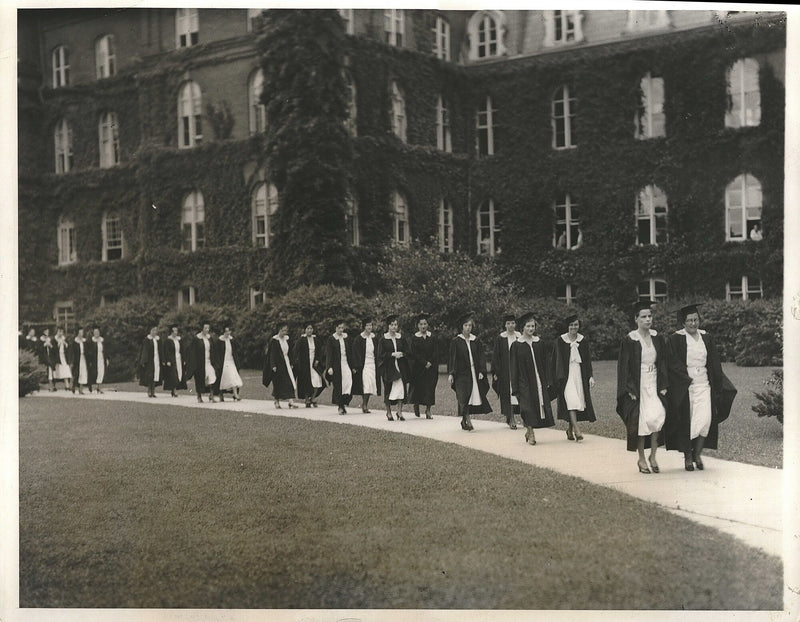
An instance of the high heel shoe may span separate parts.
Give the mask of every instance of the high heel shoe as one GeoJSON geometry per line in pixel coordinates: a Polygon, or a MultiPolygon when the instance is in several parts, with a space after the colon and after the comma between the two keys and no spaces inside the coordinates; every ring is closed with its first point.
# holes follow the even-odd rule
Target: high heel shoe
{"type": "Polygon", "coordinates": [[[640,473],[645,474],[650,474],[651,472],[649,468],[648,469],[646,461],[643,466],[641,461],[637,461],[637,465],[640,473]]]}
{"type": "Polygon", "coordinates": [[[693,464],[692,458],[691,457],[687,455],[684,460],[685,464],[685,470],[691,472],[695,470],[693,464]]]}
{"type": "Polygon", "coordinates": [[[276,409],[280,409],[282,408],[279,401],[277,400],[274,401],[274,406],[276,409]]]}
{"type": "Polygon", "coordinates": [[[517,426],[514,421],[512,416],[512,418],[507,418],[507,424],[510,429],[515,430],[517,429],[517,426]]]}
{"type": "Polygon", "coordinates": [[[572,441],[575,440],[575,436],[573,434],[573,429],[571,424],[570,424],[566,431],[566,435],[568,440],[572,441]]]}
{"type": "Polygon", "coordinates": [[[469,428],[465,420],[463,418],[460,423],[463,430],[468,431],[469,429],[469,428]]]}
{"type": "Polygon", "coordinates": [[[658,465],[659,464],[654,464],[652,459],[649,459],[650,467],[653,473],[657,474],[660,473],[660,469],[658,465]]]}
{"type": "Polygon", "coordinates": [[[700,457],[697,455],[695,450],[693,448],[692,453],[692,458],[696,466],[697,470],[701,470],[700,471],[704,470],[704,465],[700,457]]]}
{"type": "Polygon", "coordinates": [[[386,414],[387,420],[392,421],[394,421],[394,419],[391,413],[392,412],[387,411],[386,414]]]}
{"type": "Polygon", "coordinates": [[[398,412],[396,416],[397,420],[400,421],[405,421],[405,419],[402,414],[401,412],[398,412]]]}

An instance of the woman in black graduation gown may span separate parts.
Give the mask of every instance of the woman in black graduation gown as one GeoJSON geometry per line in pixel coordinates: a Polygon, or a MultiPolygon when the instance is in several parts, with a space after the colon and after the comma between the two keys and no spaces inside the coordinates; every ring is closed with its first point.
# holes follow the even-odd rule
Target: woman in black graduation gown
{"type": "Polygon", "coordinates": [[[163,387],[165,391],[169,390],[172,397],[177,397],[176,389],[187,389],[186,367],[187,355],[187,349],[181,336],[177,325],[170,326],[170,334],[164,341],[164,359],[165,363],[164,372],[164,380],[163,387]]]}
{"type": "Polygon", "coordinates": [[[53,339],[50,335],[50,328],[45,328],[40,338],[40,343],[38,351],[39,362],[46,367],[49,387],[49,391],[53,392],[56,391],[55,384],[55,380],[54,376],[56,364],[55,344],[53,339]]]}
{"type": "Polygon", "coordinates": [[[491,408],[486,397],[488,392],[489,386],[486,376],[486,363],[484,353],[474,334],[472,334],[474,323],[472,313],[460,317],[457,323],[460,333],[451,341],[448,360],[448,381],[451,387],[456,393],[458,408],[458,414],[461,418],[461,428],[466,431],[472,431],[474,427],[471,421],[470,414],[483,414],[492,412],[491,408]]]}
{"type": "Polygon", "coordinates": [[[155,391],[155,387],[161,385],[163,380],[162,368],[164,359],[163,348],[158,335],[158,329],[154,325],[144,340],[140,351],[139,364],[139,384],[148,388],[148,397],[156,398],[155,391]]]}
{"type": "Polygon", "coordinates": [[[84,328],[79,328],[73,342],[72,351],[73,391],[77,390],[79,394],[84,395],[84,387],[90,387],[92,352],[89,340],[85,336],[84,328]]]}
{"type": "Polygon", "coordinates": [[[72,379],[73,373],[71,368],[72,344],[65,334],[64,329],[59,327],[56,332],[54,339],[53,364],[54,368],[54,380],[64,380],[66,390],[72,391],[72,379]]]}
{"type": "Polygon", "coordinates": [[[373,322],[369,319],[364,319],[361,324],[361,332],[356,334],[352,341],[352,348],[356,370],[353,374],[353,382],[352,395],[361,395],[362,403],[361,407],[363,413],[370,413],[369,406],[370,395],[381,395],[381,389],[380,376],[377,371],[378,338],[373,331],[373,322]]]}
{"type": "Polygon", "coordinates": [[[409,392],[409,400],[414,406],[414,413],[416,417],[420,417],[420,404],[425,405],[425,411],[426,419],[432,419],[431,408],[435,403],[436,387],[438,383],[438,373],[439,353],[437,341],[429,330],[429,316],[423,313],[417,316],[417,331],[411,339],[410,347],[411,359],[411,382],[409,392]]]}
{"type": "Polygon", "coordinates": [[[377,365],[384,389],[384,398],[387,420],[393,420],[390,406],[397,405],[396,420],[405,421],[402,413],[403,405],[408,398],[408,384],[410,379],[409,358],[409,350],[407,342],[399,330],[399,316],[394,314],[384,318],[388,329],[378,342],[377,365]]]}
{"type": "Polygon", "coordinates": [[[352,343],[345,331],[345,320],[335,322],[335,332],[327,338],[325,349],[325,364],[327,376],[333,386],[332,395],[332,401],[337,407],[340,415],[346,414],[346,407],[351,401],[355,360],[352,350],[352,343]]]}
{"type": "Polygon", "coordinates": [[[306,407],[317,407],[316,399],[321,393],[325,386],[324,377],[324,353],[322,340],[314,334],[314,325],[307,321],[303,334],[296,342],[293,348],[292,359],[297,382],[297,394],[299,399],[304,399],[306,407]]]}
{"type": "Polygon", "coordinates": [[[581,324],[577,315],[573,314],[563,320],[566,332],[555,338],[553,353],[553,380],[557,398],[557,419],[568,422],[567,436],[568,440],[583,441],[583,436],[578,426],[578,421],[595,422],[596,418],[591,398],[590,390],[594,385],[591,355],[587,339],[579,331],[581,324]]]}
{"type": "Polygon", "coordinates": [[[492,386],[500,399],[501,413],[505,416],[507,424],[511,429],[518,429],[514,420],[514,415],[520,412],[519,402],[515,396],[511,394],[510,373],[510,346],[522,336],[516,329],[516,317],[512,314],[507,314],[504,318],[505,330],[499,334],[495,341],[492,357],[492,371],[493,381],[492,386]]]}
{"type": "Polygon", "coordinates": [[[520,339],[512,344],[510,356],[510,371],[512,394],[516,396],[520,405],[520,414],[526,429],[525,439],[528,444],[536,445],[535,428],[553,427],[555,424],[550,403],[554,396],[551,383],[547,352],[543,341],[535,335],[536,323],[533,313],[527,313],[520,318],[520,324],[523,330],[520,339]]]}
{"type": "Polygon", "coordinates": [[[267,362],[271,376],[274,404],[276,408],[281,408],[280,400],[288,400],[288,408],[298,408],[294,401],[297,395],[297,383],[291,363],[289,354],[292,350],[292,344],[288,335],[289,327],[287,323],[280,323],[277,334],[270,339],[267,352],[267,362]]]}
{"type": "Polygon", "coordinates": [[[665,340],[652,329],[652,312],[650,308],[656,302],[646,300],[637,302],[633,307],[634,317],[637,327],[621,339],[617,370],[617,400],[616,411],[626,425],[627,439],[627,451],[638,451],[637,465],[641,474],[660,473],[660,468],[656,461],[657,446],[664,444],[662,430],[666,415],[667,393],[669,385],[667,362],[668,353],[665,340]],[[649,468],[643,452],[650,447],[649,468]]]}
{"type": "Polygon", "coordinates": [[[720,358],[713,336],[698,328],[701,320],[698,308],[700,304],[695,303],[681,308],[678,312],[678,323],[684,327],[668,337],[669,405],[664,426],[666,449],[684,452],[685,470],[705,469],[701,457],[703,448],[718,449],[718,425],[728,417],[737,391],[722,370],[720,358]]]}

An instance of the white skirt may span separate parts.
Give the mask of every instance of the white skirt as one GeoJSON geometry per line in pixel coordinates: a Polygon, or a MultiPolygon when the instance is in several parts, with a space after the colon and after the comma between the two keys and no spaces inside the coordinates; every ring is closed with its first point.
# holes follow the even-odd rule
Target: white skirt
{"type": "Polygon", "coordinates": [[[69,379],[73,376],[69,365],[61,363],[57,363],[54,374],[54,379],[59,380],[69,379]]]}
{"type": "Polygon", "coordinates": [[[103,383],[105,368],[105,362],[103,353],[102,352],[97,355],[97,370],[95,382],[98,385],[103,383]]]}
{"type": "Polygon", "coordinates": [[[373,362],[365,362],[365,365],[362,371],[362,386],[363,394],[368,395],[376,394],[377,392],[376,367],[375,369],[374,359],[373,362]]]}
{"type": "Polygon", "coordinates": [[[342,357],[341,362],[341,395],[351,395],[352,389],[352,372],[346,361],[346,357],[342,357]]]}
{"type": "Polygon", "coordinates": [[[686,369],[689,375],[692,379],[692,383],[688,386],[688,391],[690,411],[690,438],[695,440],[698,436],[707,437],[709,432],[711,423],[711,391],[706,368],[703,367],[699,368],[692,367],[686,369]]]}
{"type": "Polygon", "coordinates": [[[88,369],[86,360],[85,355],[80,355],[79,368],[78,385],[84,385],[88,384],[88,369]]]}
{"type": "Polygon", "coordinates": [[[564,396],[567,410],[582,411],[586,410],[586,405],[580,366],[580,362],[570,362],[569,367],[569,372],[564,392],[564,396]]]}
{"type": "Polygon", "coordinates": [[[237,387],[242,387],[243,383],[234,363],[231,361],[225,360],[221,374],[220,386],[220,390],[228,390],[237,387]]]}
{"type": "Polygon", "coordinates": [[[388,396],[388,400],[391,401],[403,400],[405,396],[404,384],[402,378],[393,381],[392,383],[390,392],[388,396]]]}
{"type": "Polygon", "coordinates": [[[472,385],[472,389],[469,400],[469,405],[481,405],[482,403],[477,377],[474,365],[471,367],[472,385]]]}
{"type": "Polygon", "coordinates": [[[647,436],[661,430],[664,424],[665,418],[665,410],[661,401],[658,396],[657,383],[657,372],[655,368],[651,371],[642,370],[640,374],[640,396],[638,430],[638,436],[647,436]]]}

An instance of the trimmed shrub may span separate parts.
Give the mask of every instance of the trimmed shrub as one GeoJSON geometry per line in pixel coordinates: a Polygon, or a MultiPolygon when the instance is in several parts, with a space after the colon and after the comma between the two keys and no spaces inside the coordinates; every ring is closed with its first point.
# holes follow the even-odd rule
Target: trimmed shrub
{"type": "Polygon", "coordinates": [[[735,356],[736,364],[740,366],[757,366],[782,365],[782,350],[780,332],[776,332],[774,327],[760,325],[762,326],[744,326],[737,335],[735,343],[735,356]]]}
{"type": "Polygon", "coordinates": [[[18,366],[19,376],[19,397],[23,397],[39,389],[39,384],[47,381],[47,376],[46,369],[39,362],[36,356],[29,351],[20,349],[18,366]]]}
{"type": "Polygon", "coordinates": [[[755,396],[759,401],[751,409],[760,417],[776,417],[779,422],[783,425],[783,369],[773,370],[771,376],[763,382],[767,389],[763,392],[755,392],[755,396]]]}

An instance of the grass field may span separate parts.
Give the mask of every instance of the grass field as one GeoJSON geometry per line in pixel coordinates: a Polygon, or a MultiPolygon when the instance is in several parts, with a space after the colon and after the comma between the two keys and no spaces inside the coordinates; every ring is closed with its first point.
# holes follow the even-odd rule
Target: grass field
{"type": "MultiPolygon", "coordinates": [[[[772,367],[745,368],[725,363],[723,369],[738,390],[729,419],[720,426],[719,450],[709,450],[708,455],[715,457],[775,468],[782,468],[783,438],[783,427],[775,418],[759,419],[751,409],[756,402],[754,391],[764,391],[763,381],[770,376],[772,367]]],[[[615,411],[616,389],[616,361],[600,361],[594,363],[595,387],[591,393],[598,420],[591,424],[583,424],[582,432],[613,438],[625,439],[623,423],[615,411]]],[[[441,375],[437,388],[436,404],[433,414],[455,416],[456,410],[455,393],[449,388],[446,375],[441,375]]],[[[250,370],[243,372],[244,383],[243,396],[253,399],[269,399],[272,391],[261,386],[261,373],[250,370]]],[[[490,390],[489,399],[495,413],[475,418],[482,419],[505,420],[499,414],[499,401],[494,392],[490,390]]],[[[383,402],[381,398],[372,397],[370,405],[372,411],[381,416],[383,402]]],[[[134,383],[115,384],[120,390],[145,390],[134,383]]],[[[326,389],[319,402],[330,404],[330,389],[326,389]]],[[[360,398],[354,398],[353,407],[360,405],[360,398]]],[[[563,422],[558,422],[560,428],[567,429],[563,422]]]]}
{"type": "Polygon", "coordinates": [[[721,533],[667,513],[650,504],[570,477],[449,444],[373,430],[296,419],[215,412],[201,408],[169,408],[167,399],[149,404],[26,398],[20,401],[20,607],[42,607],[637,609],[782,609],[782,563],[721,533]]]}

